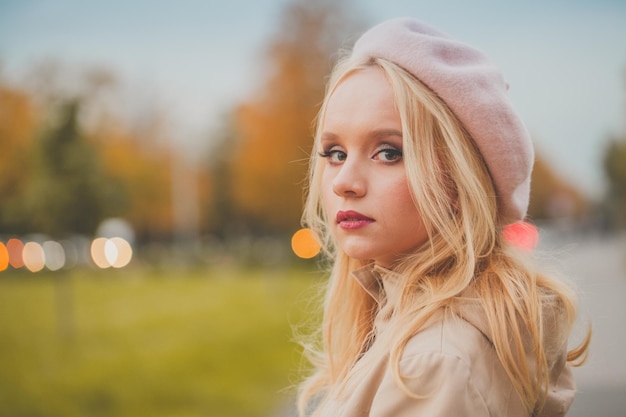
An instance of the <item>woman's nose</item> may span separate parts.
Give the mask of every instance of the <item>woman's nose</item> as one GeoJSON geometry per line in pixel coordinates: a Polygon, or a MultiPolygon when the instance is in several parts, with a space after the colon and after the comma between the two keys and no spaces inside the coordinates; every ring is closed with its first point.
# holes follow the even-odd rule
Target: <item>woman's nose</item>
{"type": "Polygon", "coordinates": [[[361,197],[365,195],[366,191],[366,181],[364,176],[362,175],[360,167],[356,161],[350,161],[348,158],[341,166],[334,179],[332,184],[334,193],[341,197],[361,197]]]}

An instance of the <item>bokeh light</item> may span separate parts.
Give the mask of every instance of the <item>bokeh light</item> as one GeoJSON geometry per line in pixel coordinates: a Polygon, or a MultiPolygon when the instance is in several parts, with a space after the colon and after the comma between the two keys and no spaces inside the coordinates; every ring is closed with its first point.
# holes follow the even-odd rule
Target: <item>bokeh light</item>
{"type": "Polygon", "coordinates": [[[8,240],[6,246],[8,251],[9,259],[9,263],[13,268],[18,269],[24,267],[23,257],[23,253],[24,243],[20,240],[16,238],[12,238],[8,240]]]}
{"type": "Polygon", "coordinates": [[[133,253],[132,248],[129,242],[122,238],[118,237],[115,237],[108,240],[115,245],[117,255],[115,259],[111,262],[111,266],[115,268],[121,268],[127,266],[130,262],[132,258],[133,253]]]}
{"type": "Polygon", "coordinates": [[[121,268],[127,266],[131,261],[133,252],[130,243],[125,239],[118,237],[114,237],[110,239],[102,237],[93,240],[91,247],[91,257],[96,266],[103,269],[111,267],[116,268],[121,268]]]}
{"type": "Polygon", "coordinates": [[[97,267],[104,269],[112,266],[106,257],[106,244],[109,239],[101,237],[93,240],[91,246],[91,256],[93,261],[97,267]]]}
{"type": "Polygon", "coordinates": [[[35,242],[28,242],[23,246],[22,256],[24,265],[29,271],[34,272],[38,272],[42,270],[45,266],[45,254],[43,248],[39,243],[35,242]]]}
{"type": "Polygon", "coordinates": [[[5,270],[8,268],[9,262],[9,254],[8,250],[4,244],[4,243],[0,242],[0,272],[5,270]]]}
{"type": "Polygon", "coordinates": [[[118,251],[117,247],[114,242],[110,239],[105,240],[104,250],[104,254],[107,262],[109,266],[113,266],[118,256],[118,251]]]}
{"type": "Polygon", "coordinates": [[[45,256],[45,264],[46,268],[52,271],[56,271],[64,267],[66,260],[65,251],[61,243],[54,241],[45,241],[42,245],[45,256]]]}
{"type": "Polygon", "coordinates": [[[526,251],[531,251],[536,248],[539,240],[539,233],[537,227],[530,223],[526,222],[518,222],[506,226],[503,231],[505,239],[515,246],[526,251]]]}
{"type": "Polygon", "coordinates": [[[291,240],[292,249],[295,254],[300,258],[309,259],[314,257],[320,252],[321,246],[314,236],[311,230],[307,228],[304,228],[297,231],[293,236],[291,240]]]}
{"type": "Polygon", "coordinates": [[[94,264],[99,268],[122,268],[127,266],[131,261],[133,257],[132,245],[127,239],[120,237],[88,239],[75,237],[70,240],[56,241],[42,239],[43,235],[30,241],[12,238],[5,243],[0,241],[0,272],[6,271],[10,266],[14,269],[25,268],[31,272],[39,272],[45,269],[52,271],[58,271],[62,269],[70,269],[81,265],[94,264]]]}

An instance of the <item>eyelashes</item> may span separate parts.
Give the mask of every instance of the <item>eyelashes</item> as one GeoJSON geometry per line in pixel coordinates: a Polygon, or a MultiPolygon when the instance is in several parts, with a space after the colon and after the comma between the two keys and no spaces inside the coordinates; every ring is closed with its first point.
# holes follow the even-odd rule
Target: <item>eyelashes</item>
{"type": "Polygon", "coordinates": [[[318,153],[319,156],[326,159],[331,163],[339,163],[343,162],[347,158],[347,154],[344,152],[338,149],[333,149],[336,147],[332,147],[328,150],[326,150],[322,152],[318,153]]]}
{"type": "Polygon", "coordinates": [[[377,154],[378,159],[382,160],[386,162],[395,162],[401,159],[403,155],[402,151],[394,148],[387,148],[379,151],[377,154]]]}
{"type": "MultiPolygon", "coordinates": [[[[372,160],[378,160],[388,164],[392,164],[401,160],[403,156],[403,152],[395,146],[387,144],[382,144],[375,150],[371,157],[372,160]]],[[[348,156],[346,152],[336,145],[325,148],[322,152],[318,152],[318,155],[322,158],[327,159],[332,164],[339,164],[346,160],[348,156]]]]}

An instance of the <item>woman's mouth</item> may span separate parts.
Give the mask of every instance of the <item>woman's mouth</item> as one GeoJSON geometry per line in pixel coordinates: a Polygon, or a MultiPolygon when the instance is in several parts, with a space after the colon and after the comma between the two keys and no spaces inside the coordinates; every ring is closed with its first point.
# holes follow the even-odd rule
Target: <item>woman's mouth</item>
{"type": "Polygon", "coordinates": [[[374,222],[375,220],[359,213],[355,211],[350,210],[348,211],[339,211],[336,216],[336,221],[339,226],[343,229],[349,230],[353,230],[361,228],[366,226],[374,222]]]}

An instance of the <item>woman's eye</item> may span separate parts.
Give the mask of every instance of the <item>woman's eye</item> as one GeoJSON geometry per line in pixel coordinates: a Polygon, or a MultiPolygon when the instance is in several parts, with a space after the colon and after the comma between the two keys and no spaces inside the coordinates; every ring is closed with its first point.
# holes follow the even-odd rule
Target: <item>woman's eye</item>
{"type": "Polygon", "coordinates": [[[382,149],[384,150],[380,150],[376,155],[376,159],[377,158],[385,162],[394,162],[400,160],[402,157],[402,151],[395,149],[382,149]]]}
{"type": "Polygon", "coordinates": [[[346,157],[347,157],[346,153],[340,150],[335,149],[331,149],[331,150],[320,153],[320,156],[327,159],[332,163],[336,164],[345,161],[346,157]]]}

